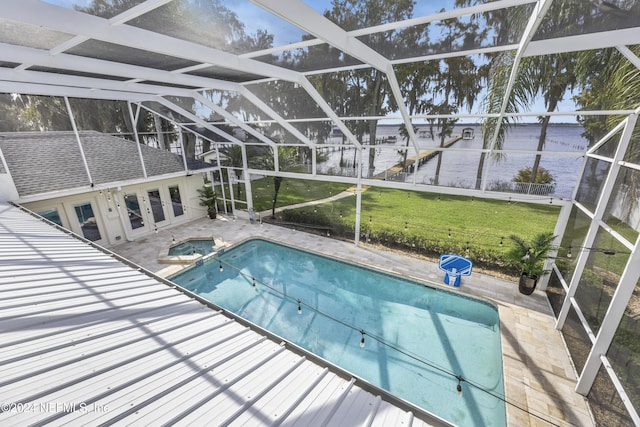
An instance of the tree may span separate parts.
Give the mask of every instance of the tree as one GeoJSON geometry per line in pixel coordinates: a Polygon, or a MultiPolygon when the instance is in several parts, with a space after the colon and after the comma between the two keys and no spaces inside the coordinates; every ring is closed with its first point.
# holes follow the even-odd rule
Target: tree
{"type": "MultiPolygon", "coordinates": [[[[433,107],[433,113],[447,115],[458,113],[465,104],[471,110],[478,94],[481,89],[481,82],[486,76],[485,71],[486,67],[477,67],[472,58],[468,56],[460,56],[442,60],[438,69],[439,73],[433,88],[440,101],[433,107]]],[[[443,20],[438,24],[442,29],[443,37],[439,44],[439,50],[448,52],[476,47],[485,36],[487,29],[481,30],[476,20],[463,21],[458,19],[443,20]]],[[[444,147],[446,139],[452,135],[454,127],[458,119],[446,117],[437,118],[437,125],[439,129],[440,147],[444,147]]],[[[438,151],[434,183],[438,186],[443,151],[438,151]]]]}
{"type": "MultiPolygon", "coordinates": [[[[585,88],[575,99],[578,105],[588,110],[616,110],[640,107],[640,70],[636,67],[615,48],[595,52],[591,51],[581,53],[578,58],[577,73],[579,84],[585,88]]],[[[621,178],[624,185],[620,186],[618,191],[626,193],[624,199],[624,209],[621,220],[629,223],[640,202],[640,179],[637,173],[633,173],[630,169],[622,168],[619,173],[624,174],[621,178]]],[[[585,129],[584,135],[589,139],[591,146],[603,137],[620,121],[621,117],[616,115],[608,116],[583,116],[580,120],[585,129]]],[[[637,143],[630,145],[624,158],[625,161],[636,164],[640,163],[640,133],[640,127],[636,124],[631,139],[637,143]]],[[[640,46],[630,48],[635,55],[640,55],[640,46]]]]}
{"type": "MultiPolygon", "coordinates": [[[[219,148],[219,152],[223,157],[221,160],[221,164],[224,166],[234,168],[233,170],[236,176],[237,181],[240,181],[243,171],[243,151],[241,145],[233,144],[226,147],[219,148]]],[[[241,196],[241,186],[237,184],[237,197],[240,198],[241,196]]]]}
{"type": "MultiPolygon", "coordinates": [[[[341,86],[345,86],[343,102],[344,113],[351,117],[363,116],[376,117],[383,116],[398,107],[392,97],[385,72],[372,67],[352,69],[322,76],[320,85],[315,88],[327,99],[332,99],[332,93],[326,92],[341,86]]],[[[407,19],[413,17],[413,0],[333,0],[331,9],[326,11],[324,15],[346,31],[407,19]]],[[[419,38],[415,38],[415,29],[412,27],[406,30],[386,31],[369,35],[362,38],[363,42],[379,52],[392,52],[402,49],[411,49],[419,38]]],[[[366,132],[369,136],[370,146],[368,163],[370,174],[374,169],[376,151],[373,147],[376,138],[377,118],[346,124],[360,142],[366,132]]],[[[354,60],[342,54],[345,65],[354,60]]]]}
{"type": "MultiPolygon", "coordinates": [[[[422,63],[410,63],[397,65],[395,69],[396,74],[407,110],[409,115],[423,114],[432,111],[434,107],[433,102],[433,96],[426,96],[432,92],[429,89],[434,79],[436,79],[439,71],[438,62],[433,61],[422,63]]],[[[402,138],[405,142],[405,148],[401,151],[402,159],[402,165],[406,167],[410,137],[405,124],[404,123],[399,126],[399,132],[402,138]]],[[[414,133],[418,130],[414,125],[414,133]]]]}
{"type": "MultiPolygon", "coordinates": [[[[483,123],[484,148],[501,149],[507,128],[517,120],[507,114],[529,109],[538,94],[542,95],[546,109],[548,113],[555,111],[559,103],[576,82],[575,72],[576,60],[575,53],[565,53],[534,57],[524,57],[520,62],[512,89],[507,94],[509,77],[512,68],[516,65],[514,53],[501,53],[493,55],[491,62],[493,76],[484,105],[487,113],[500,113],[504,102],[506,102],[505,116],[487,118],[483,123]]],[[[574,34],[597,20],[598,10],[597,5],[577,0],[552,3],[547,15],[554,19],[543,19],[535,34],[536,40],[574,34]]],[[[516,33],[508,29],[512,26],[517,29],[524,27],[526,15],[516,15],[500,14],[498,19],[492,14],[486,14],[485,19],[492,24],[499,37],[505,40],[513,38],[516,33]]],[[[546,134],[551,116],[547,114],[540,119],[541,128],[538,140],[537,151],[542,151],[546,140],[546,134]]],[[[480,188],[485,156],[483,152],[478,166],[476,188],[480,188]]],[[[530,179],[535,180],[542,154],[536,154],[530,179]]],[[[476,3],[473,1],[460,1],[465,4],[476,3]]]]}
{"type": "MultiPolygon", "coordinates": [[[[295,147],[277,147],[279,170],[289,170],[298,165],[295,147]]],[[[265,170],[275,170],[275,157],[273,148],[269,147],[264,153],[264,154],[255,158],[252,163],[255,167],[265,170]]],[[[284,178],[277,175],[273,177],[274,187],[274,195],[272,201],[272,218],[275,218],[275,209],[281,184],[284,178]]]]}
{"type": "Polygon", "coordinates": [[[14,132],[22,130],[22,125],[19,113],[20,109],[24,108],[24,100],[22,96],[18,94],[0,94],[0,132],[14,132]]]}

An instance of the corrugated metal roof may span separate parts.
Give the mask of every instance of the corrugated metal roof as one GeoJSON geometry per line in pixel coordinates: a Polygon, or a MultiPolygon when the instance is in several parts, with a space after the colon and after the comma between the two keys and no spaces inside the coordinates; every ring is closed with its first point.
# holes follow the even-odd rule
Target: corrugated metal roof
{"type": "Polygon", "coordinates": [[[332,367],[325,366],[317,360],[250,328],[220,311],[214,310],[162,282],[11,206],[0,205],[0,401],[0,425],[60,424],[89,424],[266,425],[405,425],[410,426],[447,425],[407,406],[332,367]]]}

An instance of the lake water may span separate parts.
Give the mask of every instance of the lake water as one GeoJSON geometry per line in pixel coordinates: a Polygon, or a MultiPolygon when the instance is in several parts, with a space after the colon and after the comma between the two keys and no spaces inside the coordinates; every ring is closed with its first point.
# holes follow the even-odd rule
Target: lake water
{"type": "MultiPolygon", "coordinates": [[[[578,125],[567,125],[555,124],[549,126],[544,150],[561,155],[542,155],[540,166],[550,171],[555,180],[556,187],[553,196],[558,197],[569,198],[575,185],[588,143],[582,136],[584,129],[578,125]]],[[[503,150],[513,150],[498,161],[485,158],[485,173],[487,188],[498,182],[510,182],[520,169],[533,165],[535,154],[519,154],[518,152],[536,150],[541,126],[537,124],[525,124],[512,127],[506,135],[503,150]]],[[[480,157],[480,151],[472,151],[482,149],[482,133],[479,125],[469,125],[465,124],[454,127],[454,135],[461,134],[464,127],[472,127],[476,133],[474,139],[459,141],[443,154],[442,158],[439,181],[440,185],[473,188],[480,157]]],[[[405,143],[401,138],[396,125],[382,125],[377,128],[378,138],[396,137],[396,143],[377,145],[374,174],[380,173],[398,163],[402,159],[397,150],[404,148],[405,143]]],[[[437,162],[437,156],[420,168],[415,178],[416,183],[430,184],[434,182],[437,162]]],[[[439,146],[439,141],[431,138],[427,133],[428,127],[418,125],[417,140],[420,151],[439,146]]],[[[330,152],[327,161],[317,165],[322,169],[339,166],[340,151],[330,152]]],[[[349,161],[353,160],[354,150],[346,150],[343,158],[349,161]]],[[[411,174],[405,181],[413,182],[414,178],[411,174]]],[[[341,138],[333,138],[331,142],[339,143],[341,138]]],[[[368,170],[365,159],[364,177],[368,170]]],[[[410,147],[409,156],[414,155],[414,150],[410,147]]]]}

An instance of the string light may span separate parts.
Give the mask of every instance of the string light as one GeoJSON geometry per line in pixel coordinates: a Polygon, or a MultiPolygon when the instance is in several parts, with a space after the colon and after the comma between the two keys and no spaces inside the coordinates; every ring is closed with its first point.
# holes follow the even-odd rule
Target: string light
{"type": "Polygon", "coordinates": [[[297,310],[298,314],[301,314],[302,312],[301,301],[299,298],[297,301],[298,305],[297,310]]]}
{"type": "MultiPolygon", "coordinates": [[[[373,339],[381,344],[402,354],[422,364],[426,365],[443,373],[452,376],[457,380],[456,389],[457,394],[461,396],[463,392],[461,382],[466,382],[472,387],[508,404],[534,417],[544,421],[548,421],[544,417],[540,416],[521,406],[511,401],[508,401],[505,396],[493,392],[476,383],[467,380],[460,375],[449,371],[446,369],[421,358],[414,354],[393,345],[374,335],[370,335],[373,339]]],[[[324,316],[339,323],[348,328],[358,331],[358,329],[341,320],[334,317],[317,309],[312,307],[311,309],[324,316]]],[[[364,329],[359,330],[361,336],[360,343],[360,347],[365,347],[365,335],[366,333],[364,329]]],[[[291,298],[284,293],[268,285],[264,285],[270,289],[280,294],[286,298],[291,298]]],[[[234,268],[242,275],[246,277],[243,272],[232,265],[229,267],[234,268]]],[[[297,299],[298,305],[301,310],[301,301],[297,299]]],[[[255,277],[253,277],[254,282],[255,284],[255,277]]]]}
{"type": "Polygon", "coordinates": [[[465,380],[460,375],[456,375],[455,379],[456,378],[458,382],[456,386],[456,390],[458,395],[461,396],[462,394],[462,389],[461,382],[465,380]]]}
{"type": "MultiPolygon", "coordinates": [[[[627,251],[620,251],[608,248],[586,247],[577,247],[576,249],[583,251],[592,252],[598,252],[610,256],[620,254],[631,254],[627,251]]],[[[567,258],[572,258],[572,247],[567,247],[567,258]]]]}
{"type": "Polygon", "coordinates": [[[256,285],[256,281],[255,277],[252,277],[252,287],[254,287],[255,289],[256,285]]]}

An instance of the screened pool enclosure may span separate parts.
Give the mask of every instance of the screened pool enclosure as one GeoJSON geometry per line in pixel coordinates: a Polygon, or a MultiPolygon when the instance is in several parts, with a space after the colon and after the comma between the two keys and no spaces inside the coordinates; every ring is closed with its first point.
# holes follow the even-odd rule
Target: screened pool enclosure
{"type": "MultiPolygon", "coordinates": [[[[538,288],[546,292],[579,377],[575,392],[587,397],[596,422],[603,425],[640,425],[640,122],[640,1],[524,0],[471,1],[344,0],[0,0],[0,200],[19,204],[108,247],[122,238],[134,239],[207,214],[198,204],[197,190],[204,181],[216,189],[217,211],[230,217],[245,211],[254,221],[259,178],[280,178],[312,188],[314,183],[349,184],[356,216],[349,237],[359,245],[371,215],[361,210],[364,189],[395,189],[419,192],[430,198],[451,196],[557,207],[553,257],[545,261],[549,273],[538,288]],[[122,205],[127,217],[116,214],[122,205]]],[[[427,214],[421,224],[428,228],[427,214]]]]}

